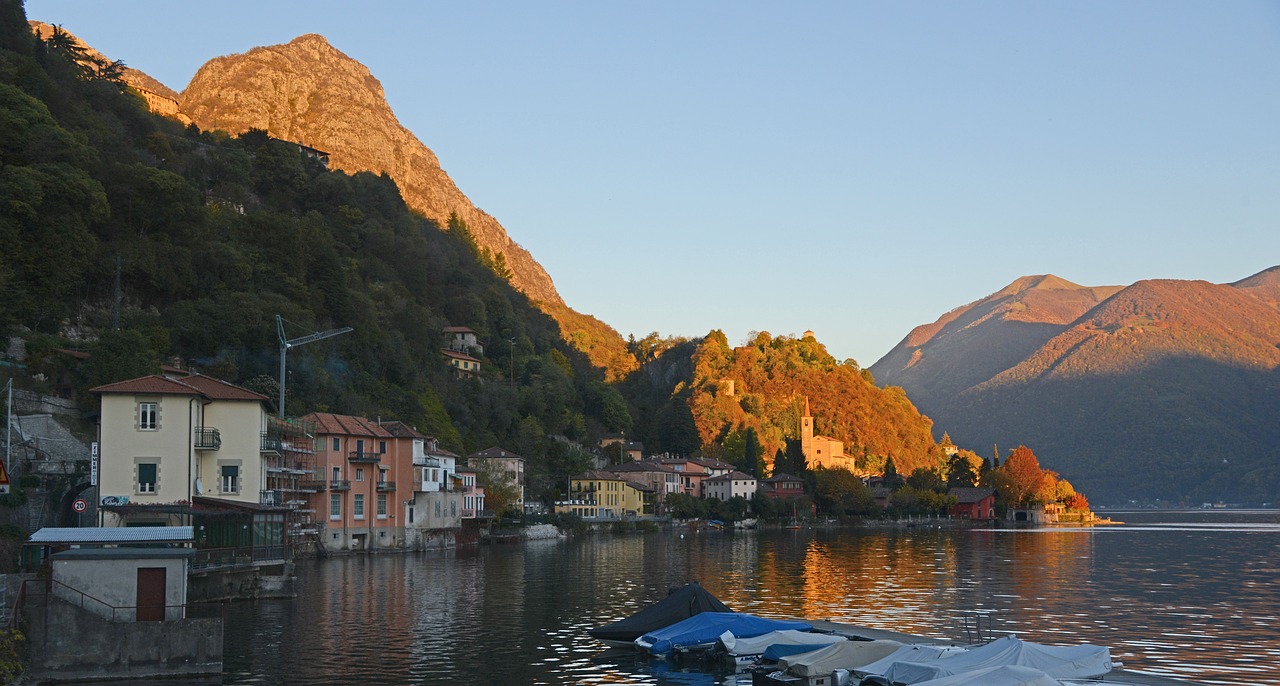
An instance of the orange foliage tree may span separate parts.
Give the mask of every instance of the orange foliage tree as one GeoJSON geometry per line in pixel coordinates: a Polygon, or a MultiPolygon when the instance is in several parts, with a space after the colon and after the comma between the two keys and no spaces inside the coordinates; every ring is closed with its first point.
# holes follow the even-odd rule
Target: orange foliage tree
{"type": "Polygon", "coordinates": [[[1044,484],[1046,480],[1046,473],[1039,465],[1038,460],[1030,448],[1020,444],[1012,453],[999,470],[1005,478],[1000,480],[1000,486],[1007,501],[1019,505],[1023,505],[1038,497],[1042,497],[1044,484]]]}

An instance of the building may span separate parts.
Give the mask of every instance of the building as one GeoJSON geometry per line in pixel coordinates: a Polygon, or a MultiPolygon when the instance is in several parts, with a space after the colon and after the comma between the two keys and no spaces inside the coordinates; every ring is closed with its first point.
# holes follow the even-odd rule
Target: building
{"type": "Polygon", "coordinates": [[[643,459],[644,449],[643,443],[636,441],[628,441],[623,434],[606,434],[600,439],[599,444],[600,448],[604,449],[614,445],[620,445],[619,454],[622,461],[630,460],[633,461],[638,461],[643,459]]]}
{"type": "Polygon", "coordinates": [[[802,479],[783,473],[779,473],[758,482],[758,494],[765,497],[776,498],[793,498],[805,495],[804,490],[804,483],[802,479]]]}
{"type": "Polygon", "coordinates": [[[153,375],[96,387],[91,391],[102,398],[99,428],[99,492],[103,526],[191,525],[192,501],[201,496],[216,505],[220,501],[284,507],[268,487],[267,456],[276,455],[278,446],[267,439],[272,436],[263,394],[198,374],[179,378],[153,375]]]}
{"type": "Polygon", "coordinates": [[[710,470],[696,461],[683,458],[665,458],[660,463],[667,466],[676,471],[682,493],[696,497],[702,497],[702,480],[711,476],[710,470]]]}
{"type": "Polygon", "coordinates": [[[969,488],[952,488],[948,491],[948,495],[956,497],[957,503],[949,508],[948,515],[962,519],[983,520],[995,520],[995,504],[996,490],[991,488],[969,488]]]}
{"type": "Polygon", "coordinates": [[[725,501],[735,497],[739,497],[751,500],[757,493],[757,478],[735,470],[727,473],[712,477],[703,481],[703,497],[725,501]]]}
{"type": "Polygon", "coordinates": [[[420,433],[413,427],[399,421],[378,421],[379,426],[387,431],[401,443],[400,450],[410,454],[412,473],[402,499],[397,497],[403,507],[404,543],[411,548],[446,547],[453,545],[465,511],[464,492],[456,468],[456,455],[439,447],[437,439],[420,433]]]}
{"type": "Polygon", "coordinates": [[[472,378],[480,372],[480,360],[468,354],[447,349],[443,349],[441,352],[445,359],[447,364],[455,370],[455,375],[460,378],[472,378]]]}
{"type": "Polygon", "coordinates": [[[652,492],[653,506],[652,511],[645,510],[645,514],[654,514],[661,515],[665,513],[665,500],[670,494],[682,492],[681,477],[673,468],[656,461],[647,460],[643,461],[627,462],[609,467],[605,470],[618,475],[629,482],[652,492]]]}
{"type": "Polygon", "coordinates": [[[830,469],[844,469],[857,474],[858,469],[855,457],[844,454],[843,442],[830,437],[814,434],[814,420],[811,414],[808,400],[806,397],[804,414],[801,419],[801,448],[808,468],[824,467],[830,469]]]}
{"type": "Polygon", "coordinates": [[[459,467],[456,472],[463,495],[463,509],[460,515],[460,519],[475,519],[485,515],[485,489],[479,485],[477,471],[471,468],[459,467]]]}
{"type": "Polygon", "coordinates": [[[316,426],[318,472],[325,480],[328,490],[312,496],[310,507],[315,510],[321,528],[318,533],[321,544],[328,550],[366,550],[404,545],[404,530],[396,514],[404,503],[396,500],[402,492],[408,500],[413,489],[413,437],[399,438],[376,422],[362,417],[329,413],[312,413],[301,418],[316,426]]]}
{"type": "MultiPolygon", "coordinates": [[[[514,501],[510,506],[523,513],[524,507],[524,458],[500,447],[492,447],[467,456],[467,465],[478,473],[486,473],[491,483],[502,483],[514,490],[514,501]]],[[[488,496],[492,501],[492,492],[488,496]]]]}
{"type": "Polygon", "coordinates": [[[476,331],[464,326],[450,326],[443,329],[446,339],[446,349],[476,356],[484,356],[484,347],[478,339],[476,331]]]}
{"type": "Polygon", "coordinates": [[[571,513],[590,520],[618,520],[652,513],[652,490],[646,486],[630,482],[614,472],[595,470],[571,478],[568,499],[556,502],[555,509],[556,513],[571,513]],[[649,511],[645,512],[647,500],[649,504],[649,511]]]}

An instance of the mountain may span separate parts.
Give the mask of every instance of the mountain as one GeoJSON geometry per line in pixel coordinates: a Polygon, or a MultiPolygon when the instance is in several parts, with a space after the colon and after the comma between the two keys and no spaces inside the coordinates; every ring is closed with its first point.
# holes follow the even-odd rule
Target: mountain
{"type": "Polygon", "coordinates": [[[497,219],[475,206],[444,170],[434,153],[398,121],[385,98],[382,86],[367,67],[333,47],[321,35],[307,34],[282,45],[255,48],[246,53],[214,58],[201,67],[179,96],[181,110],[205,131],[219,129],[238,134],[251,129],[263,129],[273,136],[327,151],[331,167],[350,172],[366,171],[387,175],[396,182],[408,206],[445,228],[454,214],[465,223],[479,247],[509,271],[511,283],[558,321],[566,339],[616,378],[635,368],[621,335],[600,320],[572,310],[564,302],[547,272],[528,251],[512,240],[497,219]]]}
{"type": "Polygon", "coordinates": [[[1051,276],[1024,277],[992,295],[948,313],[933,324],[919,327],[870,369],[880,382],[903,387],[919,407],[960,444],[972,447],[1030,445],[1046,467],[1066,474],[1098,503],[1138,498],[1184,501],[1271,501],[1280,487],[1280,357],[1280,269],[1273,268],[1233,284],[1151,279],[1125,287],[1085,288],[1051,276]]]}

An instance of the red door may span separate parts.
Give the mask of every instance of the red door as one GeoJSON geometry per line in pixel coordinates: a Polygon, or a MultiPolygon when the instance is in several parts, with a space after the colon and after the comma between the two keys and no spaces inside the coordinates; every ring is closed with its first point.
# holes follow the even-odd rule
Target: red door
{"type": "Polygon", "coordinates": [[[137,621],[161,621],[165,620],[166,568],[138,568],[137,573],[137,606],[136,617],[137,621]]]}

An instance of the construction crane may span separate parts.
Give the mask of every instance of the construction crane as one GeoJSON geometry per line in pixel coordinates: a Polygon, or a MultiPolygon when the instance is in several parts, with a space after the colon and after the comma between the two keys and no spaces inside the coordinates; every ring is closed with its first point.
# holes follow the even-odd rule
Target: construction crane
{"type": "Polygon", "coordinates": [[[284,328],[284,320],[280,315],[276,315],[277,328],[280,347],[280,358],[279,373],[280,371],[278,414],[282,420],[285,416],[285,398],[286,354],[289,349],[353,331],[353,327],[346,327],[318,332],[292,339],[287,339],[284,328]]]}

